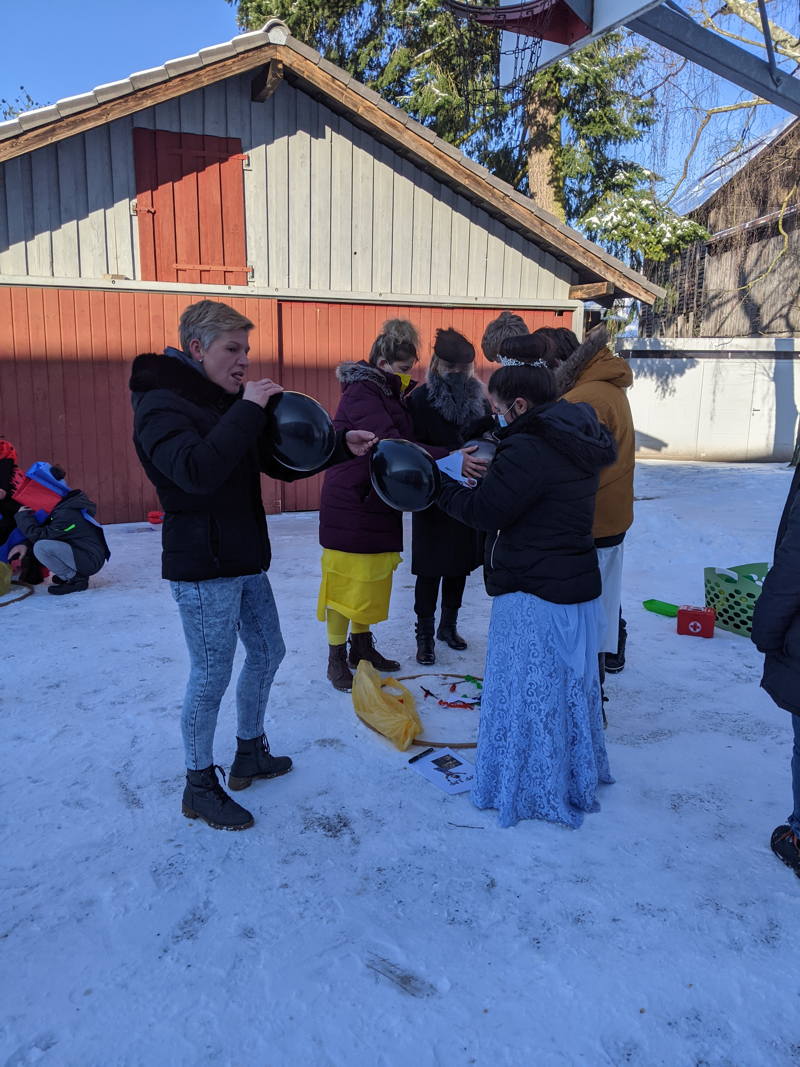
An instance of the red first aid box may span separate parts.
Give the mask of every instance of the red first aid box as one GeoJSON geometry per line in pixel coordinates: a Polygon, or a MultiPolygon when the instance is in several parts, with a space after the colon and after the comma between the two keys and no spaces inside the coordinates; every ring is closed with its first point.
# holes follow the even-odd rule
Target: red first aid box
{"type": "Polygon", "coordinates": [[[716,617],[715,610],[711,608],[690,606],[686,605],[679,608],[677,618],[677,634],[709,638],[713,637],[716,617]]]}

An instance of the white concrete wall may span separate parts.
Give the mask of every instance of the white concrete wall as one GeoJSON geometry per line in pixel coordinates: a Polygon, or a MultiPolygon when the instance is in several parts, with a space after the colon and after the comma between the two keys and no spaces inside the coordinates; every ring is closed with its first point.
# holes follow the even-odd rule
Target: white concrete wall
{"type": "Polygon", "coordinates": [[[629,394],[637,435],[637,455],[649,458],[737,461],[789,460],[794,447],[800,403],[800,339],[786,338],[689,339],[639,339],[619,341],[617,348],[629,361],[634,373],[634,385],[629,394]]]}

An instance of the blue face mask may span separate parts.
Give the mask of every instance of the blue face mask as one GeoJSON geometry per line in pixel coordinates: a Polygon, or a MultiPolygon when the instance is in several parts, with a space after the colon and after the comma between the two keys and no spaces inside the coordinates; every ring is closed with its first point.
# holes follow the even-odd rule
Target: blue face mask
{"type": "Polygon", "coordinates": [[[497,424],[500,428],[506,428],[509,424],[506,418],[506,416],[513,407],[515,402],[511,402],[513,403],[507,408],[505,412],[496,414],[495,417],[497,424]]]}

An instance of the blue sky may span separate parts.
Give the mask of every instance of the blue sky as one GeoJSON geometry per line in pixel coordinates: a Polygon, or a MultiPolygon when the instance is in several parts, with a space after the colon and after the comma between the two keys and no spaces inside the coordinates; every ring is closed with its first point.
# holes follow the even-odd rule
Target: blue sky
{"type": "Polygon", "coordinates": [[[223,0],[85,0],[39,0],[29,9],[34,15],[29,17],[24,6],[4,0],[3,26],[0,35],[0,98],[14,99],[23,84],[35,100],[44,103],[92,89],[99,84],[109,82],[237,35],[235,9],[223,0]]]}
{"type": "MultiPolygon", "coordinates": [[[[45,104],[95,87],[232,37],[238,33],[234,7],[222,0],[53,0],[38,0],[29,16],[24,6],[13,5],[11,18],[5,16],[0,37],[0,98],[15,100],[22,85],[38,103],[45,104]]],[[[629,149],[631,156],[656,169],[675,170],[681,161],[687,138],[683,130],[674,129],[665,144],[648,151],[645,146],[629,149]],[[654,163],[653,153],[662,157],[654,163]]],[[[712,78],[703,91],[705,105],[735,100],[738,92],[733,86],[712,78]]],[[[714,123],[690,170],[695,178],[720,150],[711,136],[714,123]]],[[[751,136],[773,126],[785,117],[785,113],[773,107],[759,109],[751,136]]],[[[7,11],[12,0],[4,0],[7,11]]]]}

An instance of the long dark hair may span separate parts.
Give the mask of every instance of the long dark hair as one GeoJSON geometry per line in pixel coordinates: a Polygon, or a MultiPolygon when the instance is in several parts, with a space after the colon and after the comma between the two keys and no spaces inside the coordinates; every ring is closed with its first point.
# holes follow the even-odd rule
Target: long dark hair
{"type": "Polygon", "coordinates": [[[558,393],[553,373],[546,367],[522,365],[504,367],[494,372],[488,382],[488,390],[506,404],[511,404],[518,397],[527,400],[532,407],[557,400],[558,393]]]}

